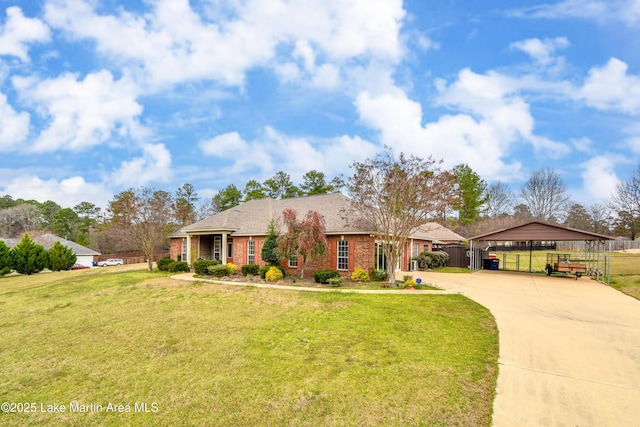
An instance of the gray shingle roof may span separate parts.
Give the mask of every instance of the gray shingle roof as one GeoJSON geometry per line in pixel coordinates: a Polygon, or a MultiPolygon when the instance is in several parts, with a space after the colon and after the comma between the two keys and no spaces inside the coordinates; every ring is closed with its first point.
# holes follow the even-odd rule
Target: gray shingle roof
{"type": "MultiPolygon", "coordinates": [[[[366,233],[371,232],[355,225],[347,223],[343,217],[345,212],[349,212],[351,208],[350,200],[340,193],[335,193],[288,199],[273,199],[269,198],[252,200],[180,229],[182,233],[221,231],[227,231],[236,236],[247,236],[264,235],[269,221],[273,218],[277,219],[282,217],[282,213],[285,208],[290,208],[296,211],[300,219],[309,211],[316,211],[323,215],[325,219],[327,234],[354,233],[366,233]]],[[[351,214],[349,223],[353,223],[353,214],[351,214]]],[[[178,236],[181,234],[176,232],[174,236],[178,236]]]]}
{"type": "Polygon", "coordinates": [[[435,222],[430,222],[421,226],[419,230],[428,236],[433,240],[436,240],[444,242],[465,241],[466,239],[462,236],[447,228],[435,222]]]}

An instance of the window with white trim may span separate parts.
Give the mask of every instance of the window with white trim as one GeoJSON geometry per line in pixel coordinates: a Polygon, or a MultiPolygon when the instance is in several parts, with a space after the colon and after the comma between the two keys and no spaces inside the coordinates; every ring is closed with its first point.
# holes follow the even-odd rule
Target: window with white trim
{"type": "Polygon", "coordinates": [[[247,263],[250,264],[255,264],[255,243],[252,239],[247,242],[247,263]]]}
{"type": "Polygon", "coordinates": [[[337,270],[348,270],[349,261],[348,256],[349,258],[349,244],[347,240],[339,240],[337,248],[337,270]]]}
{"type": "Polygon", "coordinates": [[[296,256],[292,256],[288,258],[288,266],[291,268],[297,268],[298,266],[298,257],[296,256]]]}

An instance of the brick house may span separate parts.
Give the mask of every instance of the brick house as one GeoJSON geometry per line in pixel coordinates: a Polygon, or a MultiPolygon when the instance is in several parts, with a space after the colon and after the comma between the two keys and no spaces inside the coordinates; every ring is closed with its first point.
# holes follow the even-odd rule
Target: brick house
{"type": "MultiPolygon", "coordinates": [[[[328,249],[323,257],[308,260],[304,272],[310,274],[319,269],[335,269],[347,275],[357,267],[361,267],[367,270],[371,268],[385,268],[384,250],[372,231],[353,224],[355,215],[351,207],[349,199],[340,193],[335,193],[288,199],[273,199],[269,198],[252,200],[185,227],[171,235],[170,255],[172,259],[188,260],[191,265],[196,259],[217,259],[225,263],[232,263],[238,266],[249,264],[266,265],[261,258],[261,251],[266,235],[268,222],[272,219],[281,220],[282,213],[285,208],[290,208],[296,211],[300,219],[309,211],[316,211],[323,215],[325,220],[328,249]],[[345,221],[345,216],[351,218],[345,221]]],[[[399,268],[408,271],[411,267],[411,258],[426,250],[432,250],[433,240],[425,232],[419,231],[407,241],[399,268]]],[[[296,258],[282,261],[282,265],[288,273],[295,274],[301,265],[296,258]]]]}

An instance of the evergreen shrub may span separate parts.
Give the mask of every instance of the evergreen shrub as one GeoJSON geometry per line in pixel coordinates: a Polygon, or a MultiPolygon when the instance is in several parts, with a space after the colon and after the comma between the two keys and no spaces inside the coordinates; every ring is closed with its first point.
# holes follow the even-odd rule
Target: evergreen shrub
{"type": "Polygon", "coordinates": [[[260,267],[256,264],[246,264],[241,267],[241,271],[243,276],[252,275],[254,276],[259,274],[259,271],[260,267]]]}
{"type": "Polygon", "coordinates": [[[171,258],[167,256],[168,257],[163,257],[158,260],[157,263],[158,270],[163,271],[168,271],[168,265],[174,261],[171,258]]]}
{"type": "Polygon", "coordinates": [[[220,265],[222,261],[216,260],[198,260],[193,263],[193,265],[195,274],[203,276],[208,274],[208,268],[211,266],[220,265]]]}
{"type": "Polygon", "coordinates": [[[324,269],[326,270],[319,270],[314,273],[314,279],[317,283],[324,284],[329,284],[328,280],[331,278],[340,277],[340,273],[336,270],[328,269],[324,269]]]}
{"type": "Polygon", "coordinates": [[[12,262],[12,266],[18,273],[30,275],[41,271],[48,267],[49,260],[47,252],[42,245],[38,245],[32,240],[28,234],[24,234],[20,242],[15,246],[11,252],[12,262]]]}

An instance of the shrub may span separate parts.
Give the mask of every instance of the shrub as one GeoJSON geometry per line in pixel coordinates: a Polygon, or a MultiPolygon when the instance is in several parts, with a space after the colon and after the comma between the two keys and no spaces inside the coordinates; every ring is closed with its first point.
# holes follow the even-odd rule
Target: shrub
{"type": "Polygon", "coordinates": [[[328,279],[332,278],[333,277],[340,277],[340,273],[336,270],[328,269],[324,270],[319,270],[314,273],[314,278],[317,283],[324,284],[329,284],[328,279]]]}
{"type": "Polygon", "coordinates": [[[208,268],[208,275],[216,277],[220,277],[227,276],[230,274],[230,270],[227,264],[219,264],[215,265],[210,265],[208,268]]]}
{"type": "Polygon", "coordinates": [[[161,257],[157,262],[157,266],[160,271],[168,271],[168,266],[173,260],[169,257],[161,257]]]}
{"type": "Polygon", "coordinates": [[[255,264],[246,264],[241,267],[241,272],[243,276],[252,275],[258,275],[259,273],[259,266],[255,264]]]}
{"type": "Polygon", "coordinates": [[[406,282],[413,279],[413,276],[411,275],[404,275],[403,278],[403,282],[406,282]]]}
{"type": "Polygon", "coordinates": [[[355,282],[369,282],[370,280],[369,274],[362,268],[357,266],[351,276],[351,279],[355,282]]]}
{"type": "Polygon", "coordinates": [[[409,278],[404,282],[404,286],[408,288],[412,288],[416,287],[417,284],[415,280],[409,276],[408,276],[409,278]]]}
{"type": "Polygon", "coordinates": [[[269,282],[275,282],[279,281],[283,279],[284,275],[281,269],[275,266],[271,266],[268,270],[265,275],[265,280],[269,282]]]}
{"type": "Polygon", "coordinates": [[[13,268],[19,273],[28,275],[39,272],[47,268],[49,260],[47,252],[42,245],[38,245],[32,240],[28,234],[25,234],[19,243],[15,246],[11,252],[13,268]]]}
{"type": "Polygon", "coordinates": [[[51,247],[48,253],[48,265],[50,270],[53,271],[67,270],[71,268],[76,262],[77,258],[74,252],[68,247],[63,245],[57,240],[51,247]]]}
{"type": "Polygon", "coordinates": [[[219,265],[222,263],[218,260],[198,260],[193,263],[194,270],[197,275],[207,275],[208,273],[208,268],[215,265],[219,265]]]}
{"type": "Polygon", "coordinates": [[[0,240],[0,276],[7,274],[11,271],[12,260],[11,257],[11,252],[10,248],[6,245],[4,241],[0,240]]]}
{"type": "Polygon", "coordinates": [[[388,274],[386,270],[379,269],[375,269],[371,268],[369,272],[369,277],[370,275],[371,280],[378,282],[386,281],[388,277],[388,274]]]}
{"type": "Polygon", "coordinates": [[[167,269],[170,272],[189,272],[190,270],[189,266],[187,262],[179,261],[172,261],[172,262],[168,264],[167,269]]]}
{"type": "Polygon", "coordinates": [[[233,275],[237,274],[238,270],[238,268],[235,264],[231,263],[228,263],[226,264],[229,270],[229,275],[233,275]]]}
{"type": "Polygon", "coordinates": [[[278,265],[267,265],[265,266],[260,267],[259,272],[260,277],[264,280],[266,280],[266,274],[271,267],[274,267],[278,269],[282,272],[283,278],[285,274],[284,268],[278,265]]]}
{"type": "Polygon", "coordinates": [[[438,251],[434,252],[424,251],[418,257],[414,258],[418,263],[418,268],[422,270],[433,268],[444,267],[448,260],[449,256],[446,252],[442,251],[438,251]]]}
{"type": "Polygon", "coordinates": [[[335,287],[339,287],[341,283],[342,278],[340,277],[332,277],[327,280],[327,281],[330,286],[335,287]]]}

